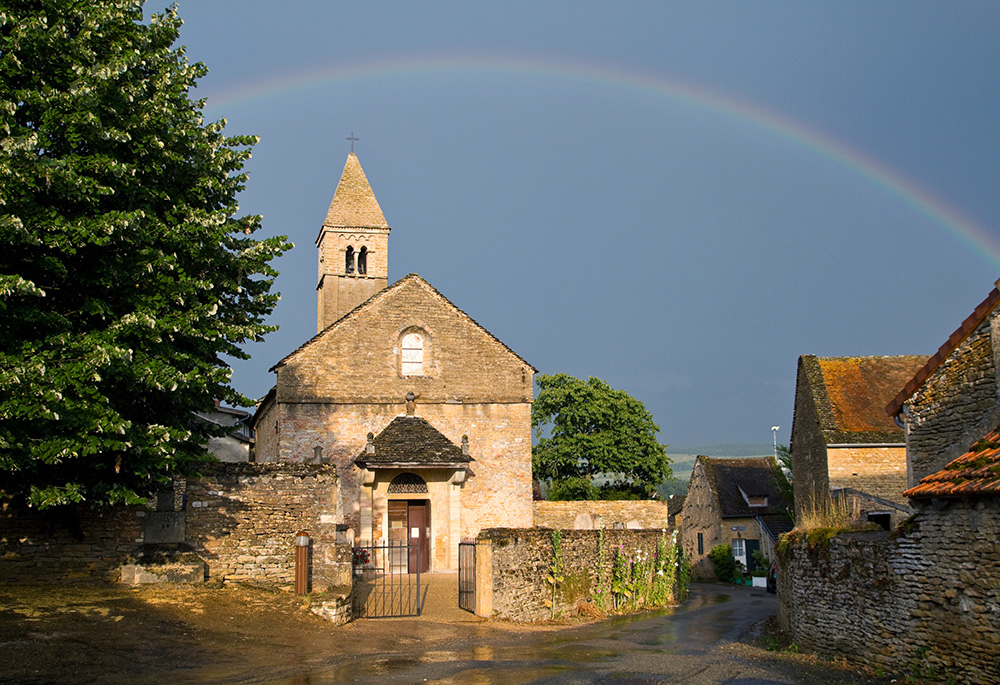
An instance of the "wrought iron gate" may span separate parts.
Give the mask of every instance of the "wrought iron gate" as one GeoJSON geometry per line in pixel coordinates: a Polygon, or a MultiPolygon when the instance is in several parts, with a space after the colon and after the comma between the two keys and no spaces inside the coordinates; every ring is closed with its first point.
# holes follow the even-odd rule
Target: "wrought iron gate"
{"type": "Polygon", "coordinates": [[[461,542],[459,546],[459,563],[458,600],[459,608],[475,613],[476,607],[476,544],[469,542],[461,542]]]}
{"type": "Polygon", "coordinates": [[[353,551],[352,566],[354,576],[353,583],[353,612],[356,617],[363,618],[418,616],[421,611],[420,545],[390,544],[355,547],[353,551]]]}

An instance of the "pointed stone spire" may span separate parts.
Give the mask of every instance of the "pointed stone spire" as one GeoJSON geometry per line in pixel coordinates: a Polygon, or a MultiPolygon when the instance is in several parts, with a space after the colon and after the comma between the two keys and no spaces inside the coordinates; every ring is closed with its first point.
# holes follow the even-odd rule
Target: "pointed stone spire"
{"type": "Polygon", "coordinates": [[[344,169],[323,225],[328,228],[341,227],[358,227],[388,229],[389,227],[356,155],[352,152],[348,156],[344,169]]]}
{"type": "Polygon", "coordinates": [[[388,236],[391,231],[356,155],[352,151],[348,156],[344,169],[316,241],[319,262],[317,292],[318,297],[317,332],[322,330],[387,286],[388,236]]]}

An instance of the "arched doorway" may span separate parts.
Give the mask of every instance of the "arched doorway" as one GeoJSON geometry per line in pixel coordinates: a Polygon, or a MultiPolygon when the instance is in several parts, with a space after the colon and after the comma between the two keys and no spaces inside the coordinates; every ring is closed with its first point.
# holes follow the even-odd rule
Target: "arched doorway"
{"type": "Polygon", "coordinates": [[[393,559],[393,565],[398,568],[405,567],[408,573],[428,571],[430,566],[430,501],[426,497],[428,490],[426,482],[419,475],[409,472],[404,472],[393,478],[388,487],[388,536],[391,545],[409,545],[408,553],[393,559]],[[426,498],[418,498],[422,493],[426,498]]]}

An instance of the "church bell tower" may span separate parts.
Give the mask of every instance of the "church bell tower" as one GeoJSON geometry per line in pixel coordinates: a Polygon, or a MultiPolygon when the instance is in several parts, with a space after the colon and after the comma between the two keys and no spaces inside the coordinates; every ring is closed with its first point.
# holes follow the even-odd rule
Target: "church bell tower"
{"type": "Polygon", "coordinates": [[[321,331],[387,286],[387,251],[390,228],[385,219],[357,157],[353,151],[349,155],[332,201],[316,241],[319,263],[317,331],[321,331]]]}

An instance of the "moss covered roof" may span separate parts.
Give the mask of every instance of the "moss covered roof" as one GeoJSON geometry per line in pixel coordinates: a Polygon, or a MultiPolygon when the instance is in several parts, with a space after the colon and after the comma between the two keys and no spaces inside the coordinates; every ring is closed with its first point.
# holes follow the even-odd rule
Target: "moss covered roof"
{"type": "Polygon", "coordinates": [[[927,361],[927,356],[911,356],[818,357],[811,355],[803,355],[802,366],[817,409],[819,423],[827,444],[887,444],[904,442],[904,431],[884,409],[887,403],[927,361]]]}

